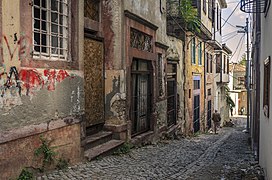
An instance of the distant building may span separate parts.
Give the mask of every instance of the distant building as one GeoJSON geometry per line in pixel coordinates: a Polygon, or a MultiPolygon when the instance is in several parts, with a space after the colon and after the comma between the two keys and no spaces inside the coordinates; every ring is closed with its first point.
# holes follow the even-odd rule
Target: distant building
{"type": "Polygon", "coordinates": [[[230,95],[235,104],[235,106],[233,109],[233,115],[246,115],[247,111],[247,92],[246,90],[245,83],[246,67],[242,65],[236,63],[232,63],[229,65],[229,69],[230,83],[229,82],[230,95]]]}

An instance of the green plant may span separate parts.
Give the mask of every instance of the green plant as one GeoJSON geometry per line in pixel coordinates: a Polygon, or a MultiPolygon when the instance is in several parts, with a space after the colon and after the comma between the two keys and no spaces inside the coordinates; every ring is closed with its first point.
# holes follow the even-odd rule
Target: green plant
{"type": "Polygon", "coordinates": [[[121,146],[121,147],[117,149],[118,150],[113,153],[115,155],[117,155],[126,154],[130,152],[133,146],[133,145],[127,142],[125,143],[121,146]]]}
{"type": "Polygon", "coordinates": [[[230,96],[229,91],[230,91],[228,86],[225,85],[224,88],[225,88],[226,96],[226,101],[227,105],[231,108],[235,107],[235,103],[234,102],[230,96]]]}
{"type": "Polygon", "coordinates": [[[67,169],[69,165],[69,161],[65,159],[61,158],[59,159],[58,160],[56,167],[56,168],[60,170],[67,169]]]}
{"type": "Polygon", "coordinates": [[[193,32],[200,32],[200,28],[201,22],[200,18],[198,17],[198,13],[197,9],[192,6],[192,0],[182,0],[178,8],[179,8],[180,15],[182,19],[185,24],[186,29],[187,29],[193,32]]]}
{"type": "Polygon", "coordinates": [[[22,170],[18,178],[16,179],[19,180],[30,180],[34,179],[33,173],[29,171],[26,169],[22,169],[22,170]]]}
{"type": "Polygon", "coordinates": [[[54,150],[55,147],[50,147],[50,141],[49,141],[41,136],[40,135],[40,139],[42,143],[40,147],[36,149],[34,153],[36,157],[37,156],[43,155],[43,160],[42,169],[40,170],[44,170],[45,166],[54,163],[56,159],[55,158],[56,154],[57,154],[54,150]]]}

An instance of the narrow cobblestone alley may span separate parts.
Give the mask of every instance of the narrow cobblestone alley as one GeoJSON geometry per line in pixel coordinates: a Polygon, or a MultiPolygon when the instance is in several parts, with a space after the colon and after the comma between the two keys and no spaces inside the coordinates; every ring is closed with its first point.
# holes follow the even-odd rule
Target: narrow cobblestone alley
{"type": "Polygon", "coordinates": [[[155,145],[149,145],[141,148],[133,149],[129,154],[118,156],[110,156],[97,160],[71,167],[66,170],[52,172],[36,179],[106,179],[122,179],[126,180],[131,179],[195,179],[203,180],[218,179],[258,179],[259,168],[254,160],[247,142],[248,134],[242,133],[246,120],[245,118],[235,118],[234,121],[237,127],[225,127],[220,130],[218,135],[210,134],[204,134],[191,138],[182,138],[178,140],[163,141],[155,145]]]}

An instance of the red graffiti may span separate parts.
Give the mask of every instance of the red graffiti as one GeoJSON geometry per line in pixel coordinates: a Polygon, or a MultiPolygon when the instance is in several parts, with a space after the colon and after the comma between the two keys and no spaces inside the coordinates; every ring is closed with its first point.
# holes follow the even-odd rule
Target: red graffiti
{"type": "MultiPolygon", "coordinates": [[[[30,39],[25,36],[20,36],[22,37],[18,40],[16,45],[13,51],[12,51],[7,38],[4,34],[3,37],[3,38],[8,50],[10,58],[10,61],[12,61],[14,57],[16,50],[19,49],[18,52],[19,60],[21,60],[27,56],[28,55],[30,55],[31,49],[31,47],[26,45],[29,44],[30,44],[30,39]]],[[[4,62],[3,49],[3,44],[1,48],[0,47],[1,52],[2,62],[4,62]]],[[[2,45],[2,38],[0,42],[2,45]]],[[[14,44],[16,42],[15,40],[14,44]]]]}
{"type": "Polygon", "coordinates": [[[69,73],[68,75],[67,71],[63,70],[59,70],[58,74],[57,75],[56,80],[59,82],[63,81],[65,78],[69,77],[69,73]]]}
{"type": "Polygon", "coordinates": [[[54,90],[55,90],[55,84],[56,70],[52,69],[54,70],[44,70],[44,76],[48,77],[47,78],[47,89],[51,91],[54,90]]]}
{"type": "Polygon", "coordinates": [[[32,88],[37,87],[41,85],[44,85],[44,81],[41,77],[40,73],[39,73],[35,70],[31,69],[31,70],[22,69],[19,74],[19,77],[22,82],[23,82],[23,86],[27,89],[27,94],[26,92],[27,96],[29,94],[29,90],[32,88]]]}

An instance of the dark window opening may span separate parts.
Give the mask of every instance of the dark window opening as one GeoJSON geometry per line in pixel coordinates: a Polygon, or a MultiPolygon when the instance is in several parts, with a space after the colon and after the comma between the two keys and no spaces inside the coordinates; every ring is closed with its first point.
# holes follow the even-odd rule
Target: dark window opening
{"type": "Polygon", "coordinates": [[[263,93],[263,101],[264,115],[267,117],[269,117],[269,108],[270,102],[269,104],[270,98],[270,65],[271,67],[270,62],[270,56],[265,60],[264,69],[264,85],[263,90],[264,88],[263,93]]]}

